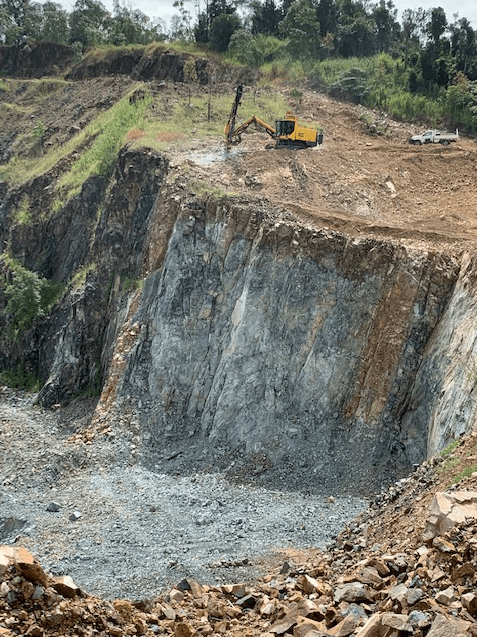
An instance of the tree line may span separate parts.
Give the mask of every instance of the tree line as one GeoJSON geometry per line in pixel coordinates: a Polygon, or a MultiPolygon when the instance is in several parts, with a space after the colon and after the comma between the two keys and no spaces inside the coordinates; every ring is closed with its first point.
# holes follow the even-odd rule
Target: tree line
{"type": "Polygon", "coordinates": [[[0,44],[9,45],[17,44],[28,40],[53,42],[66,45],[74,45],[83,50],[105,44],[121,46],[133,44],[145,44],[166,39],[167,33],[165,21],[158,19],[152,20],[142,12],[129,6],[120,4],[119,0],[114,0],[113,11],[109,12],[99,0],[76,0],[71,12],[66,11],[61,4],[49,0],[43,3],[26,0],[0,0],[0,44]]]}
{"type": "Polygon", "coordinates": [[[0,43],[8,45],[27,39],[68,44],[80,43],[83,49],[103,44],[121,45],[148,44],[154,41],[191,41],[209,45],[212,50],[223,52],[230,50],[250,65],[259,65],[285,53],[294,59],[313,60],[334,57],[364,57],[383,52],[402,57],[413,70],[410,80],[410,90],[418,90],[420,83],[433,83],[445,87],[460,71],[471,80],[477,79],[477,51],[476,32],[465,17],[449,22],[442,7],[404,11],[400,23],[392,0],[380,0],[375,4],[359,0],[209,0],[202,11],[198,3],[195,14],[187,4],[192,0],[176,0],[173,5],[177,10],[168,27],[161,19],[152,20],[139,10],[115,0],[113,11],[109,12],[99,0],[76,0],[72,11],[68,12],[58,3],[51,1],[41,3],[28,0],[0,0],[0,43]]]}

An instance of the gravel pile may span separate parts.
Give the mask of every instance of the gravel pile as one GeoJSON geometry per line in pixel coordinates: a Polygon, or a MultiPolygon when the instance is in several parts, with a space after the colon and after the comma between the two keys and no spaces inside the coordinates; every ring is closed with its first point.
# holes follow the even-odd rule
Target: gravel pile
{"type": "Polygon", "coordinates": [[[347,496],[330,498],[267,490],[263,488],[233,484],[218,474],[199,474],[179,477],[152,472],[140,466],[122,466],[114,459],[119,455],[111,450],[115,443],[102,438],[92,445],[74,446],[67,440],[83,426],[92,405],[81,403],[51,413],[32,406],[30,399],[3,388],[0,398],[0,452],[2,459],[0,471],[0,544],[25,544],[53,575],[72,575],[77,585],[91,593],[109,598],[122,597],[137,599],[154,596],[186,577],[211,584],[253,580],[269,568],[271,556],[279,549],[322,547],[333,539],[346,523],[366,507],[363,500],[347,496]]]}

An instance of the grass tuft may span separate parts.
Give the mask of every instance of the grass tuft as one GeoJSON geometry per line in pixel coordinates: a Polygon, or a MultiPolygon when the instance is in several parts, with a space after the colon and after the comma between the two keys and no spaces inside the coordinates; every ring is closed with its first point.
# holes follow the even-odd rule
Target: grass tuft
{"type": "Polygon", "coordinates": [[[31,222],[32,218],[32,214],[30,210],[30,202],[29,197],[26,193],[21,200],[14,214],[14,221],[19,225],[28,226],[31,222]]]}
{"type": "Polygon", "coordinates": [[[18,389],[35,393],[39,391],[40,387],[40,380],[30,371],[25,369],[24,365],[22,364],[12,369],[0,370],[0,381],[7,386],[14,389],[18,389]]]}

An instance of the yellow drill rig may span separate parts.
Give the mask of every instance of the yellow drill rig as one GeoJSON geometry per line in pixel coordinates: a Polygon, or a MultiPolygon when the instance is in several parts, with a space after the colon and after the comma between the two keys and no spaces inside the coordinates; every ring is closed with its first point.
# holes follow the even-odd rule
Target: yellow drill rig
{"type": "Polygon", "coordinates": [[[236,90],[236,96],[224,131],[227,145],[237,144],[241,142],[241,135],[250,125],[254,124],[258,129],[262,130],[275,140],[277,148],[285,146],[296,148],[304,148],[317,146],[323,142],[323,134],[314,129],[300,125],[297,118],[289,110],[283,119],[276,120],[274,128],[256,116],[253,116],[236,128],[235,125],[238,107],[240,105],[243,94],[243,85],[239,85],[236,90]]]}

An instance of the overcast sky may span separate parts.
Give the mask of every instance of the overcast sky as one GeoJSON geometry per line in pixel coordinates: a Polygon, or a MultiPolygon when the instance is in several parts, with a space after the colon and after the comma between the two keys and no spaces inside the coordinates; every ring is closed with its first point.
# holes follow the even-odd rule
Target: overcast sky
{"type": "MultiPolygon", "coordinates": [[[[395,7],[398,9],[398,19],[401,20],[402,11],[406,9],[416,9],[420,7],[427,9],[431,9],[437,7],[442,7],[445,11],[448,22],[454,22],[453,15],[457,12],[459,18],[466,17],[470,22],[473,28],[477,30],[477,1],[475,0],[403,0],[394,0],[395,7]]],[[[173,7],[173,0],[137,0],[129,1],[127,0],[126,4],[139,9],[149,17],[154,18],[159,17],[163,19],[168,23],[172,15],[177,14],[177,9],[173,7]]],[[[195,14],[195,2],[187,2],[186,5],[194,16],[195,14]]],[[[74,1],[64,0],[64,6],[71,12],[74,1]]],[[[111,11],[113,6],[112,0],[102,0],[104,5],[111,11]]],[[[205,0],[200,4],[205,6],[205,0]]],[[[125,0],[121,0],[121,5],[124,1],[125,0]]]]}

